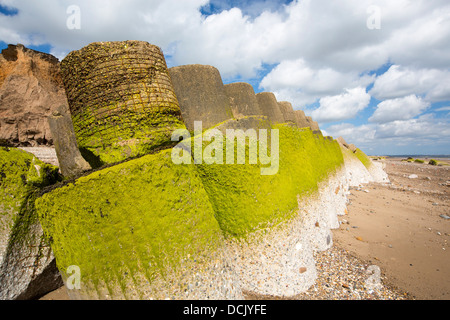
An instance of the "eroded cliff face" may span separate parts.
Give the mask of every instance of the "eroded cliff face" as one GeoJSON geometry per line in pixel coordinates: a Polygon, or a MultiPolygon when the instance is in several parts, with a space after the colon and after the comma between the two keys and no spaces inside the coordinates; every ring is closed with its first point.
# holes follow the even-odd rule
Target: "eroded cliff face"
{"type": "Polygon", "coordinates": [[[58,59],[51,55],[28,49],[20,45],[10,45],[0,53],[0,143],[6,145],[17,147],[49,146],[53,144],[53,139],[48,125],[47,118],[59,105],[68,105],[61,77],[58,59]]]}

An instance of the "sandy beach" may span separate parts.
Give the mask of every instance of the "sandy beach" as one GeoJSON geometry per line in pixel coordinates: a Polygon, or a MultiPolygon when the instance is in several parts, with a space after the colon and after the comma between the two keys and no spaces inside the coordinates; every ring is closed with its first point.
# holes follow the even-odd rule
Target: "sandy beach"
{"type": "Polygon", "coordinates": [[[336,245],[347,250],[363,260],[380,267],[382,272],[386,275],[387,282],[407,292],[415,299],[450,299],[450,254],[449,250],[450,220],[444,217],[450,216],[449,186],[450,174],[450,166],[430,166],[427,159],[424,164],[402,162],[400,158],[389,158],[386,162],[386,169],[391,181],[390,185],[370,184],[360,189],[351,190],[349,198],[348,215],[340,217],[341,228],[334,232],[336,245]]]}
{"type": "MultiPolygon", "coordinates": [[[[450,216],[450,166],[430,166],[427,159],[423,164],[406,162],[399,158],[389,158],[384,160],[391,183],[385,185],[374,183],[351,189],[349,197],[348,214],[339,217],[340,228],[333,231],[334,245],[330,250],[316,253],[316,263],[318,271],[318,278],[315,284],[306,292],[291,298],[297,300],[309,299],[320,300],[329,300],[334,299],[357,300],[450,299],[450,249],[449,245],[450,219],[445,218],[450,216]],[[370,278],[379,281],[379,286],[368,286],[370,278]]],[[[42,300],[68,300],[65,287],[44,296],[42,300]]],[[[281,299],[280,297],[262,296],[247,292],[245,296],[249,299],[281,299]]]]}

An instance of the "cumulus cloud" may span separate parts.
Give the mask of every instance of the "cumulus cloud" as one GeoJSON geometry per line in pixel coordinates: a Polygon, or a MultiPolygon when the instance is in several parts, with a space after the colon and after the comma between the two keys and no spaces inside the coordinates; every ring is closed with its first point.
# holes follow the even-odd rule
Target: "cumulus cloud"
{"type": "Polygon", "coordinates": [[[441,70],[437,69],[419,69],[411,67],[404,67],[397,65],[393,65],[387,72],[379,76],[374,83],[374,85],[370,92],[371,95],[380,100],[402,97],[413,94],[420,95],[424,95],[426,100],[433,102],[450,100],[450,70],[446,69],[441,70]]]}
{"type": "Polygon", "coordinates": [[[200,10],[210,4],[217,5],[217,1],[199,0],[117,0],[113,1],[57,0],[0,0],[0,4],[15,7],[20,11],[16,16],[0,16],[0,40],[9,43],[39,44],[50,43],[56,52],[68,52],[94,41],[120,40],[135,39],[148,41],[172,51],[174,64],[199,63],[210,64],[220,67],[220,71],[229,76],[240,75],[246,77],[255,76],[257,71],[265,64],[276,64],[289,60],[304,59],[313,70],[331,69],[341,73],[355,72],[360,73],[377,68],[389,61],[400,64],[420,61],[423,67],[430,65],[450,66],[450,44],[447,40],[450,33],[449,19],[450,5],[447,0],[415,1],[413,6],[406,0],[391,1],[387,0],[341,0],[337,1],[319,0],[293,1],[286,5],[280,5],[283,1],[270,0],[240,3],[227,1],[226,9],[205,17],[200,10]],[[66,25],[66,10],[69,5],[77,5],[81,8],[82,26],[81,30],[67,30],[66,25]],[[381,8],[381,30],[367,29],[368,9],[372,4],[381,8]]]}
{"type": "Polygon", "coordinates": [[[331,126],[326,129],[329,134],[335,138],[342,136],[349,143],[354,143],[364,150],[369,150],[371,154],[411,154],[411,150],[415,150],[415,154],[446,154],[450,148],[450,123],[448,119],[436,119],[432,115],[428,114],[415,119],[403,120],[399,120],[381,124],[373,123],[356,126],[352,124],[346,123],[331,126]]]}
{"type": "Polygon", "coordinates": [[[372,117],[368,118],[370,122],[382,123],[386,123],[398,120],[408,120],[413,118],[421,114],[431,106],[431,104],[422,100],[421,98],[414,95],[411,95],[406,97],[388,100],[386,100],[378,104],[377,108],[372,117]]]}
{"type": "Polygon", "coordinates": [[[302,108],[306,105],[311,104],[320,98],[326,96],[337,95],[343,92],[347,88],[353,88],[359,86],[365,87],[375,80],[374,76],[362,75],[356,72],[339,72],[329,67],[324,67],[315,69],[311,66],[303,59],[290,60],[283,61],[262,79],[260,86],[268,91],[274,92],[280,100],[287,100],[292,101],[297,108],[302,108]]]}
{"type": "MultiPolygon", "coordinates": [[[[426,103],[450,101],[450,18],[450,2],[446,0],[334,0],[261,0],[255,1],[219,0],[95,0],[0,0],[0,5],[19,9],[16,15],[0,15],[0,41],[28,45],[51,45],[51,53],[61,59],[69,52],[96,41],[142,40],[160,46],[166,55],[169,66],[195,63],[212,65],[218,68],[224,79],[236,79],[258,83],[262,76],[260,89],[274,92],[279,100],[291,101],[295,107],[304,109],[320,122],[347,120],[358,115],[367,107],[371,95],[381,101],[369,124],[352,129],[362,137],[377,136],[397,133],[391,129],[391,124],[400,121],[399,126],[417,128],[419,124],[440,124],[439,119],[411,119],[428,110],[426,103]],[[72,4],[81,8],[81,30],[69,30],[66,25],[67,9],[72,4]],[[372,5],[380,7],[381,29],[367,29],[367,21],[371,13],[366,10],[372,5]],[[372,74],[388,63],[393,64],[386,74],[377,77],[372,74]],[[409,96],[417,97],[402,114],[400,104],[406,103],[409,96]],[[366,89],[372,82],[374,87],[367,94],[366,89]],[[317,110],[310,110],[317,105],[317,110]]],[[[325,128],[332,136],[334,129],[325,128]]]]}
{"type": "Polygon", "coordinates": [[[359,112],[363,110],[369,105],[371,98],[364,88],[360,87],[351,89],[347,89],[345,93],[338,95],[325,97],[320,99],[320,107],[310,113],[314,119],[320,123],[329,122],[340,121],[354,118],[359,112]]]}

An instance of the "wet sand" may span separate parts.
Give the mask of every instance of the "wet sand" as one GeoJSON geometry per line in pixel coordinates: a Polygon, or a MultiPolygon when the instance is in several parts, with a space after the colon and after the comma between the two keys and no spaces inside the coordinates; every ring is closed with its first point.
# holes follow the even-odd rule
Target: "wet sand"
{"type": "Polygon", "coordinates": [[[397,158],[389,158],[386,162],[386,169],[391,181],[391,185],[372,184],[351,190],[349,198],[348,215],[340,217],[341,227],[334,232],[336,245],[347,250],[362,259],[380,267],[390,283],[408,292],[414,299],[450,299],[450,220],[440,216],[450,216],[450,188],[448,184],[450,177],[450,166],[433,166],[426,164],[406,163],[397,158]]]}

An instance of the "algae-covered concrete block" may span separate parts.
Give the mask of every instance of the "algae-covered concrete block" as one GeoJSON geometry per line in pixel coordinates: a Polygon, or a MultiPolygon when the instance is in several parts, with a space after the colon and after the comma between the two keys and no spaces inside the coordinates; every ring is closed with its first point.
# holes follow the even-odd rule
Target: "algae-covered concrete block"
{"type": "Polygon", "coordinates": [[[206,65],[197,65],[187,65],[174,67],[169,69],[170,74],[176,95],[179,102],[184,122],[188,130],[194,130],[194,121],[202,121],[203,128],[207,129],[226,120],[234,118],[233,116],[219,71],[214,67],[206,65]]]}
{"type": "Polygon", "coordinates": [[[43,232],[35,211],[34,202],[42,188],[58,180],[58,168],[41,162],[32,155],[21,150],[1,147],[0,152],[0,281],[0,300],[31,299],[38,297],[58,288],[62,285],[61,277],[54,263],[54,258],[48,243],[43,237],[43,232]]]}
{"type": "MultiPolygon", "coordinates": [[[[279,131],[279,172],[274,175],[261,175],[260,168],[264,165],[259,162],[255,164],[230,164],[224,165],[214,164],[197,166],[204,185],[214,209],[217,220],[229,240],[229,247],[235,257],[233,266],[241,276],[242,289],[261,294],[291,296],[303,291],[313,284],[316,275],[312,253],[311,240],[303,230],[303,217],[299,210],[299,199],[310,195],[318,190],[318,183],[325,180],[343,165],[343,158],[337,143],[315,135],[311,131],[285,125],[278,125],[271,128],[279,131]],[[301,268],[307,268],[306,272],[300,273],[301,268]]],[[[250,147],[247,154],[251,154],[250,147]]],[[[273,153],[274,149],[267,151],[273,153]]]]}
{"type": "Polygon", "coordinates": [[[241,299],[242,295],[233,273],[228,264],[228,257],[223,236],[206,192],[194,165],[175,165],[171,159],[171,150],[165,150],[101,170],[79,179],[75,182],[46,194],[37,200],[36,204],[45,233],[51,240],[51,244],[58,266],[69,289],[71,299],[167,299],[241,299]],[[73,272],[78,270],[80,289],[72,282],[77,280],[73,272]]]}
{"type": "Polygon", "coordinates": [[[248,116],[253,116],[262,115],[253,87],[247,83],[240,82],[238,83],[234,83],[228,84],[224,86],[234,117],[238,119],[248,116]]]}
{"type": "Polygon", "coordinates": [[[64,177],[72,177],[81,175],[82,173],[91,169],[91,167],[87,161],[83,158],[79,150],[74,131],[71,117],[69,112],[67,106],[62,105],[56,109],[48,119],[50,129],[54,138],[54,143],[60,170],[64,177]]]}
{"type": "Polygon", "coordinates": [[[93,43],[77,51],[71,52],[60,64],[77,141],[83,155],[92,164],[116,163],[125,159],[147,154],[160,147],[169,144],[172,132],[178,128],[184,128],[178,103],[170,78],[163,53],[159,47],[141,41],[125,41],[121,42],[101,42],[93,43]]]}

